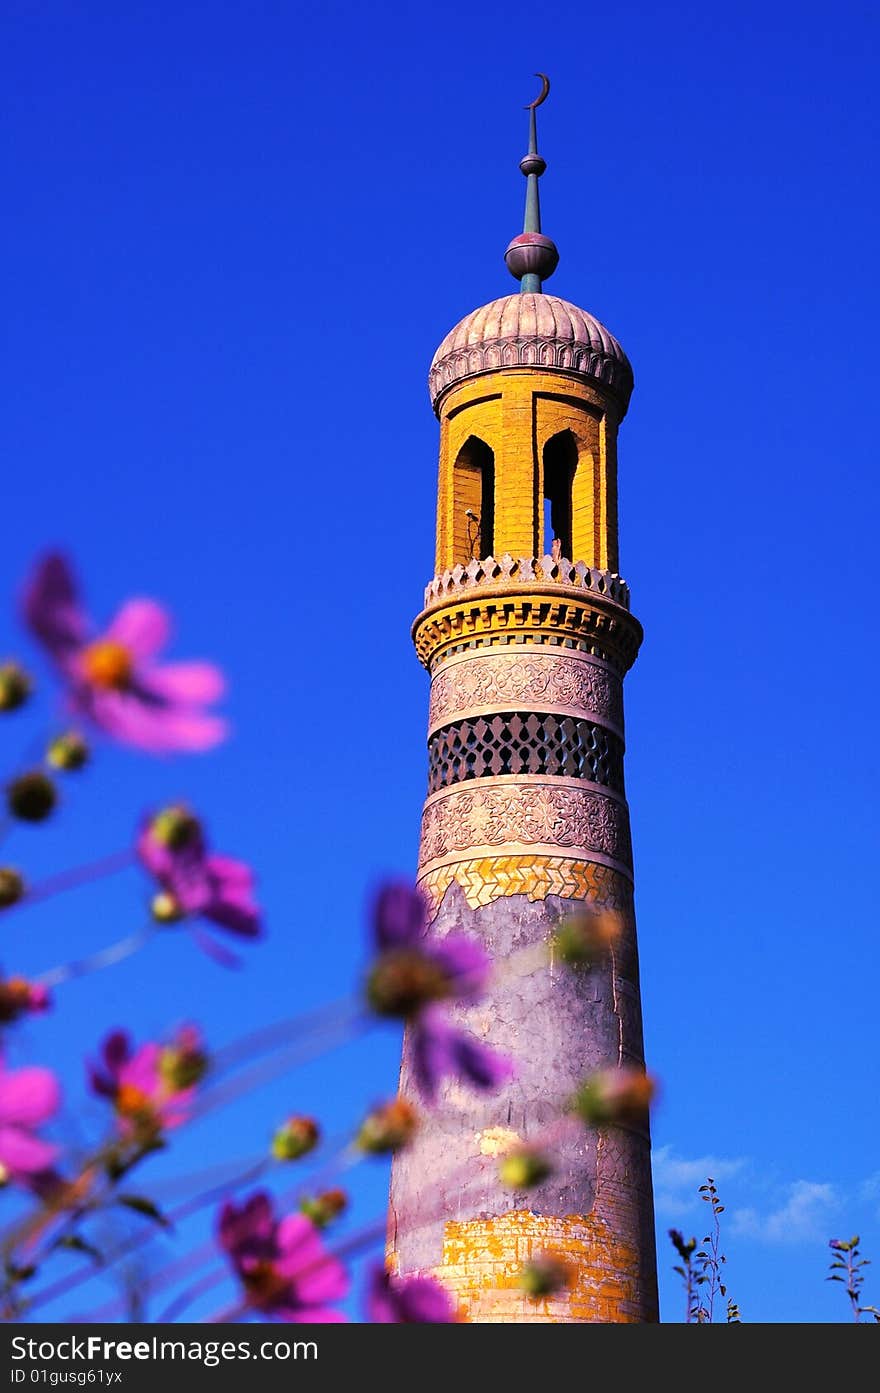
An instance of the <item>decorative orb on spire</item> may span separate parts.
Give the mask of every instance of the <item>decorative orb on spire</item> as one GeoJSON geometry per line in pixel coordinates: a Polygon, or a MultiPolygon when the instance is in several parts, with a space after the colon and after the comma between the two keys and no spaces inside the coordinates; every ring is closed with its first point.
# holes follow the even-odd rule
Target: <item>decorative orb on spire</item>
{"type": "Polygon", "coordinates": [[[526,200],[523,232],[511,241],[505,253],[505,261],[512,275],[520,281],[522,293],[541,293],[542,281],[551,276],[559,261],[559,253],[553,241],[541,233],[541,224],[538,179],[546,171],[546,163],[537,150],[536,108],[545,101],[551,87],[546,74],[538,73],[542,81],[542,90],[539,96],[525,108],[530,111],[529,151],[520,163],[520,168],[527,181],[526,200]]]}

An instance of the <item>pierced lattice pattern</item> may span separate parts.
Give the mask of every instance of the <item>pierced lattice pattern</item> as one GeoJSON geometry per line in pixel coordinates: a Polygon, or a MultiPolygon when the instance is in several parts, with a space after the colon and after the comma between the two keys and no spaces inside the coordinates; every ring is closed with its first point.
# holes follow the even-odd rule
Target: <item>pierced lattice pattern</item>
{"type": "Polygon", "coordinates": [[[509,712],[457,721],[441,728],[429,739],[429,793],[468,780],[503,775],[552,775],[584,779],[623,792],[623,745],[616,735],[588,720],[552,714],[509,712]]]}

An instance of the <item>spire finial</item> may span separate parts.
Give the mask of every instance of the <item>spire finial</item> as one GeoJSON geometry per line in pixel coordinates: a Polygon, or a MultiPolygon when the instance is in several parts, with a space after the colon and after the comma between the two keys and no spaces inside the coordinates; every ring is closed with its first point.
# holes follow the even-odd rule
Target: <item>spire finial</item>
{"type": "Polygon", "coordinates": [[[525,210],[523,232],[510,243],[504,255],[509,271],[520,280],[521,293],[541,293],[542,280],[548,278],[555,269],[559,259],[558,251],[552,240],[542,235],[538,179],[546,168],[546,163],[538,152],[536,110],[547,98],[550,88],[549,78],[544,73],[535,73],[542,81],[542,89],[538,97],[525,107],[529,112],[529,151],[520,163],[520,168],[527,180],[525,210]]]}

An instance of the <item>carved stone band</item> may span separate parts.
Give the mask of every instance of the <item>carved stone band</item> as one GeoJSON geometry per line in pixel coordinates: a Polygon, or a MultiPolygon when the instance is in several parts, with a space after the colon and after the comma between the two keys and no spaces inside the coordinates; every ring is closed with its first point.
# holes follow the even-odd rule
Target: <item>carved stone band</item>
{"type": "Polygon", "coordinates": [[[456,603],[441,602],[423,611],[413,623],[413,638],[419,658],[428,669],[452,653],[471,647],[514,644],[545,644],[551,647],[579,648],[602,658],[623,674],[634,662],[642,637],[641,625],[629,612],[606,597],[560,586],[552,593],[537,587],[528,591],[490,587],[492,593],[471,592],[456,603]]]}
{"type": "Polygon", "coordinates": [[[434,675],[431,686],[429,733],[461,716],[485,715],[500,709],[537,709],[578,717],[585,716],[623,736],[622,682],[612,668],[595,656],[532,646],[494,653],[468,652],[451,657],[434,675]]]}
{"type": "Polygon", "coordinates": [[[609,865],[631,877],[631,848],[628,811],[625,801],[608,790],[585,784],[583,780],[516,775],[506,776],[440,792],[428,798],[423,815],[419,862],[420,875],[467,853],[468,857],[530,850],[550,854],[564,848],[567,854],[609,865]]]}

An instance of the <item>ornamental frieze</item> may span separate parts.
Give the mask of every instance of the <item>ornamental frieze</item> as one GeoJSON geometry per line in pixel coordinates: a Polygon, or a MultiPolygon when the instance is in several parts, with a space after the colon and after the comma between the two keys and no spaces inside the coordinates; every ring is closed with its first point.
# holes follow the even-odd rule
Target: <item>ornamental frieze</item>
{"type": "Polygon", "coordinates": [[[559,706],[594,715],[621,729],[623,724],[621,679],[600,664],[555,653],[531,653],[477,656],[440,668],[433,678],[431,689],[429,727],[445,723],[460,713],[483,707],[539,708],[559,706]]]}
{"type": "Polygon", "coordinates": [[[450,854],[479,846],[491,847],[511,844],[538,845],[594,851],[625,865],[632,863],[628,813],[625,803],[591,789],[578,789],[562,784],[500,783],[452,792],[428,802],[423,815],[419,862],[420,867],[450,854]]]}

